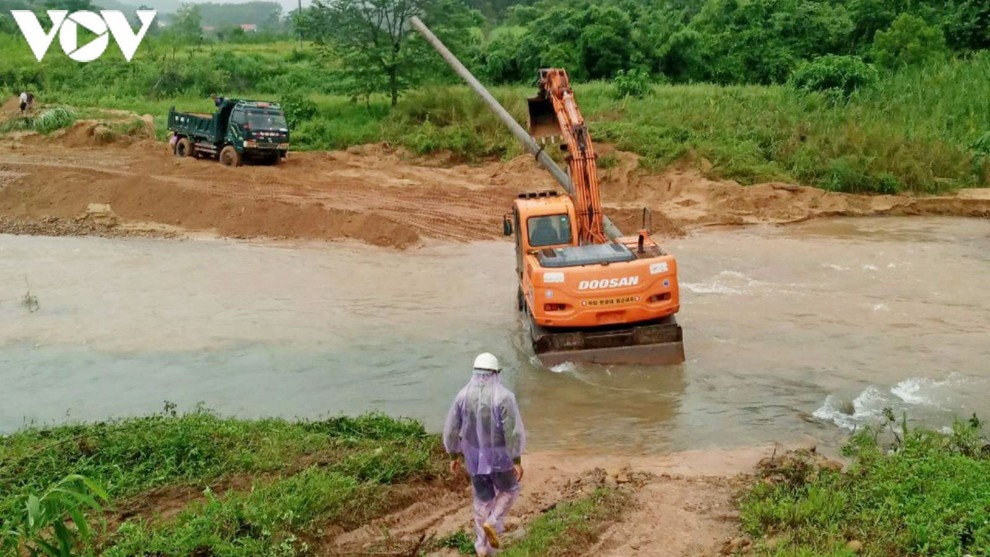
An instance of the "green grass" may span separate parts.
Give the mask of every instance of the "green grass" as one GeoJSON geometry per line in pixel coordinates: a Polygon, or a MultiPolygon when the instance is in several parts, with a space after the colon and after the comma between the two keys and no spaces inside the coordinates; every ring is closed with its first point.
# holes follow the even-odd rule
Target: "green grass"
{"type": "Polygon", "coordinates": [[[74,124],[76,120],[76,114],[74,110],[68,107],[56,106],[43,109],[33,115],[22,116],[18,115],[0,123],[0,133],[6,133],[14,131],[36,131],[43,134],[48,134],[59,129],[65,128],[74,124]]]}
{"type": "Polygon", "coordinates": [[[629,492],[603,486],[598,488],[588,496],[560,504],[527,525],[526,535],[522,539],[510,544],[499,554],[503,557],[543,556],[550,557],[579,554],[586,550],[595,543],[603,531],[611,524],[620,520],[622,512],[629,502],[629,492]]]}
{"type": "Polygon", "coordinates": [[[741,515],[745,529],[758,540],[753,554],[783,556],[850,556],[854,554],[846,545],[853,540],[862,543],[861,556],[937,556],[988,555],[990,547],[990,447],[981,436],[978,423],[957,423],[951,435],[922,430],[901,430],[890,447],[879,441],[877,429],[858,433],[844,451],[855,459],[849,469],[841,473],[824,470],[810,474],[797,474],[795,480],[768,485],[761,482],[741,502],[741,515]]]}
{"type": "Polygon", "coordinates": [[[205,492],[205,498],[192,497],[177,515],[166,521],[154,520],[154,509],[126,521],[85,554],[114,556],[155,554],[160,555],[293,555],[303,553],[303,544],[317,541],[326,527],[352,528],[386,512],[397,503],[396,491],[402,483],[431,480],[442,476],[447,459],[437,436],[427,434],[419,422],[395,420],[378,414],[296,422],[274,419],[252,421],[222,418],[202,409],[180,416],[171,407],[159,415],[102,423],[24,430],[4,438],[0,447],[0,517],[11,516],[28,493],[39,493],[69,472],[91,478],[107,489],[112,510],[120,510],[157,488],[184,488],[186,493],[205,492]],[[210,492],[210,486],[224,486],[232,488],[221,495],[210,492]],[[249,487],[234,485],[238,477],[249,487]]]}
{"type": "MultiPolygon", "coordinates": [[[[379,414],[295,422],[278,419],[246,420],[223,418],[203,409],[180,415],[170,403],[159,415],[97,423],[26,429],[3,438],[0,444],[0,517],[14,516],[30,493],[41,493],[69,473],[84,475],[106,489],[113,528],[96,527],[97,536],[80,549],[77,555],[114,557],[202,555],[284,557],[319,553],[322,541],[354,528],[409,502],[408,484],[444,477],[447,460],[437,435],[427,434],[418,422],[395,420],[379,414]],[[171,511],[167,518],[157,515],[162,510],[171,511]]],[[[589,495],[560,504],[526,525],[526,536],[507,545],[502,555],[564,555],[589,548],[609,524],[618,519],[630,500],[628,490],[601,486],[589,495]]],[[[474,541],[463,531],[431,545],[470,551],[474,541]]]]}
{"type": "MultiPolygon", "coordinates": [[[[971,57],[889,74],[844,100],[826,93],[799,93],[786,86],[655,85],[645,97],[616,99],[611,82],[576,83],[575,93],[594,140],[642,155],[642,165],[657,172],[673,163],[704,158],[711,162],[709,176],[734,179],[744,184],[772,180],[800,183],[837,191],[875,193],[932,193],[990,184],[990,53],[982,52],[971,57]]],[[[467,163],[522,154],[522,146],[467,86],[431,86],[405,93],[394,111],[384,96],[373,96],[367,103],[347,98],[348,83],[333,59],[321,57],[312,45],[301,49],[293,42],[251,45],[212,44],[179,48],[156,39],[145,41],[132,63],[125,63],[113,48],[99,62],[77,65],[56,49],[39,65],[22,42],[0,34],[0,50],[11,54],[0,61],[0,81],[13,96],[25,85],[35,89],[39,103],[132,110],[154,116],[158,138],[165,138],[165,120],[169,106],[188,111],[212,111],[209,94],[278,100],[290,94],[316,102],[316,115],[292,129],[295,149],[339,149],[358,144],[384,141],[423,154],[446,152],[467,163]]],[[[526,125],[526,98],[535,94],[535,87],[499,86],[490,89],[522,125],[526,125]]]]}
{"type": "MultiPolygon", "coordinates": [[[[593,545],[608,526],[621,520],[623,513],[630,503],[630,493],[625,489],[601,486],[588,495],[561,503],[524,526],[525,535],[515,540],[504,542],[500,553],[502,557],[557,556],[582,554],[593,545]]],[[[474,533],[461,530],[431,543],[432,548],[452,548],[465,555],[474,555],[474,533]]]]}

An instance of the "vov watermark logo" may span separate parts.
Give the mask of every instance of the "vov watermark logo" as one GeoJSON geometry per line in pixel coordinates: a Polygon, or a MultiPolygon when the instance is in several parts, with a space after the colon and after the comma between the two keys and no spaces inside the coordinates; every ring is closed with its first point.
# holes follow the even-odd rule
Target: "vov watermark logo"
{"type": "Polygon", "coordinates": [[[78,62],[91,62],[102,56],[109,44],[111,34],[125,58],[129,62],[139,46],[151,24],[157,12],[153,10],[138,10],[136,14],[142,24],[137,34],[133,31],[125,15],[118,10],[101,10],[99,14],[89,11],[78,11],[70,13],[65,10],[47,10],[53,25],[50,31],[43,30],[36,14],[28,10],[12,10],[11,13],[38,61],[43,60],[57,32],[61,48],[69,58],[78,62]],[[95,34],[96,38],[82,46],[78,45],[78,30],[80,26],[95,34]]]}

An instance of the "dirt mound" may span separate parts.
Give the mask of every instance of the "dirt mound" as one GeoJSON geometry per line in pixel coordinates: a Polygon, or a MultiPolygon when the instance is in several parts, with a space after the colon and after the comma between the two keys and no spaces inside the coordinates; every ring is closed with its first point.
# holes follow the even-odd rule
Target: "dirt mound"
{"type": "Polygon", "coordinates": [[[91,147],[97,146],[104,147],[109,145],[128,146],[154,139],[155,135],[153,124],[139,119],[131,119],[118,122],[111,122],[100,120],[84,120],[78,121],[71,126],[54,132],[48,135],[33,134],[23,137],[22,141],[33,146],[55,144],[70,148],[91,147]]]}
{"type": "Polygon", "coordinates": [[[131,174],[104,172],[82,169],[51,169],[43,173],[33,173],[20,180],[17,185],[0,192],[0,206],[4,214],[20,217],[33,217],[42,206],[49,219],[73,219],[93,203],[109,204],[119,218],[127,221],[161,223],[189,230],[209,230],[226,237],[243,238],[247,237],[328,239],[342,237],[358,239],[375,245],[388,246],[407,246],[419,240],[416,232],[385,216],[371,212],[360,212],[330,208],[318,200],[296,203],[274,197],[240,201],[234,196],[219,195],[155,177],[142,177],[131,174]],[[48,204],[50,199],[58,199],[59,203],[53,207],[48,204]]]}
{"type": "MultiPolygon", "coordinates": [[[[682,237],[686,235],[686,229],[669,218],[664,214],[649,210],[645,219],[646,229],[654,236],[660,238],[682,237]]],[[[611,208],[606,211],[609,218],[624,234],[635,235],[644,225],[644,217],[642,209],[621,208],[611,208]]]]}
{"type": "MultiPolygon", "coordinates": [[[[478,169],[467,172],[422,167],[346,153],[291,153],[287,161],[275,167],[259,166],[225,167],[214,161],[172,157],[163,143],[141,141],[127,147],[109,145],[98,148],[51,149],[45,144],[27,146],[11,140],[0,157],[0,170],[8,169],[14,173],[0,193],[0,213],[14,218],[73,217],[92,203],[109,203],[124,222],[152,222],[199,231],[211,231],[224,236],[320,239],[351,238],[382,246],[407,247],[426,237],[465,241],[498,238],[500,217],[512,194],[476,185],[486,180],[478,169]]],[[[79,126],[73,132],[90,141],[89,128],[79,126]]]]}
{"type": "Polygon", "coordinates": [[[822,471],[839,472],[843,470],[844,464],[818,453],[815,447],[788,450],[780,455],[774,454],[759,461],[757,465],[758,476],[767,484],[786,484],[794,486],[800,486],[814,480],[822,471]]]}
{"type": "Polygon", "coordinates": [[[671,225],[687,228],[713,225],[778,224],[799,222],[814,218],[837,216],[923,215],[990,216],[990,197],[981,196],[980,190],[971,190],[955,195],[916,197],[901,195],[868,196],[829,192],[816,188],[773,182],[743,186],[733,181],[716,181],[703,177],[698,170],[691,168],[672,168],[660,174],[651,174],[639,168],[634,155],[622,153],[618,167],[608,170],[610,179],[602,188],[603,203],[613,209],[610,213],[629,209],[633,206],[646,207],[665,217],[666,221],[657,221],[661,230],[671,225]]]}
{"type": "Polygon", "coordinates": [[[0,113],[3,117],[7,117],[11,115],[16,115],[20,113],[20,103],[19,96],[16,96],[9,99],[0,106],[0,113]]]}
{"type": "MultiPolygon", "coordinates": [[[[115,128],[101,122],[86,122],[85,133],[86,138],[99,144],[116,143],[128,145],[145,140],[153,140],[155,136],[154,124],[141,120],[131,120],[126,123],[115,128]]],[[[77,130],[81,127],[77,124],[73,129],[77,130]]]]}

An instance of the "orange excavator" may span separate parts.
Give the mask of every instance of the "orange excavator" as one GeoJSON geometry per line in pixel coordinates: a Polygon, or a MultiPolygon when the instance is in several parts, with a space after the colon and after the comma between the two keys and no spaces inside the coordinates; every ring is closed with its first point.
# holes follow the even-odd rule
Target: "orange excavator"
{"type": "Polygon", "coordinates": [[[556,190],[520,193],[503,221],[503,233],[515,236],[518,309],[526,314],[533,350],[544,365],[552,366],[564,362],[589,362],[603,364],[676,364],[685,361],[682,330],[674,318],[680,307],[676,260],[650,236],[645,223],[636,235],[624,236],[602,213],[595,150],[564,69],[541,69],[538,96],[529,99],[530,133],[523,129],[416,16],[411,22],[458,74],[465,79],[545,168],[549,170],[570,195],[560,195],[556,190]],[[567,150],[568,173],[564,173],[535,140],[562,136],[561,148],[567,150]]]}

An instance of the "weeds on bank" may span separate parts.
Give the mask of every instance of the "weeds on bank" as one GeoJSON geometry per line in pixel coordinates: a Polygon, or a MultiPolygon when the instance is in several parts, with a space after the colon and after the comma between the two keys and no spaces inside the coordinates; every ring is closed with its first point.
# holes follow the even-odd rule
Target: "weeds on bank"
{"type": "Polygon", "coordinates": [[[433,545],[438,548],[448,548],[455,549],[462,554],[475,554],[474,539],[464,530],[458,530],[458,531],[437,540],[433,545]]]}
{"type": "Polygon", "coordinates": [[[629,501],[629,494],[625,491],[603,485],[586,497],[563,503],[544,514],[526,526],[526,536],[505,548],[500,554],[504,557],[515,557],[537,555],[550,557],[576,554],[586,550],[595,543],[603,531],[619,517],[629,501]]]}
{"type": "Polygon", "coordinates": [[[990,554],[990,446],[981,434],[982,426],[975,417],[968,422],[956,421],[950,434],[908,428],[906,419],[896,428],[893,415],[887,411],[887,425],[867,429],[856,434],[843,451],[854,460],[845,473],[824,470],[801,476],[798,480],[768,485],[760,482],[742,501],[741,515],[745,529],[760,541],[754,546],[757,555],[854,555],[889,556],[898,555],[949,556],[990,554]]]}
{"type": "MultiPolygon", "coordinates": [[[[525,526],[524,535],[512,541],[510,534],[502,543],[501,556],[515,557],[535,555],[545,556],[571,555],[583,553],[597,541],[606,528],[619,521],[630,502],[630,493],[625,489],[602,485],[586,496],[558,504],[525,526]]],[[[460,530],[428,544],[434,549],[445,548],[456,549],[460,554],[475,555],[474,532],[460,530]]]]}
{"type": "Polygon", "coordinates": [[[86,546],[83,555],[144,555],[149,551],[164,555],[296,555],[320,537],[323,526],[354,527],[389,510],[396,502],[396,483],[430,480],[442,475],[446,461],[437,436],[427,434],[419,422],[396,420],[379,414],[296,422],[274,419],[251,421],[221,418],[202,408],[180,416],[171,403],[159,415],[101,423],[25,430],[3,438],[0,448],[0,517],[14,513],[26,495],[40,492],[67,471],[86,476],[106,488],[111,510],[155,488],[184,487],[186,493],[200,491],[203,497],[191,495],[178,501],[177,515],[165,521],[154,520],[154,502],[147,513],[126,520],[110,535],[101,536],[99,546],[86,546]],[[229,484],[230,490],[218,495],[208,487],[251,474],[250,486],[229,484]]]}
{"type": "Polygon", "coordinates": [[[91,538],[91,528],[84,514],[85,510],[101,511],[108,497],[101,486],[89,479],[75,474],[70,474],[49,487],[42,495],[30,493],[20,498],[16,508],[0,522],[0,548],[16,555],[28,555],[32,557],[72,557],[78,541],[88,542],[91,538]]]}
{"type": "Polygon", "coordinates": [[[48,134],[54,131],[71,126],[76,122],[75,110],[62,106],[58,106],[41,110],[37,115],[14,116],[0,124],[0,133],[7,133],[13,131],[36,131],[43,134],[48,134]]]}

